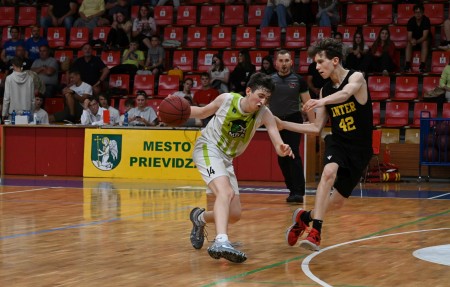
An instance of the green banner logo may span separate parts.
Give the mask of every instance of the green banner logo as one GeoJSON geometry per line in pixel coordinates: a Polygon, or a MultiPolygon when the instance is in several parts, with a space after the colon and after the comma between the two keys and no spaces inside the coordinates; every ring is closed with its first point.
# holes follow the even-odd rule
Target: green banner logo
{"type": "Polygon", "coordinates": [[[91,161],[96,168],[100,170],[107,171],[112,170],[119,165],[121,160],[122,146],[122,135],[102,134],[92,134],[91,147],[91,161]]]}

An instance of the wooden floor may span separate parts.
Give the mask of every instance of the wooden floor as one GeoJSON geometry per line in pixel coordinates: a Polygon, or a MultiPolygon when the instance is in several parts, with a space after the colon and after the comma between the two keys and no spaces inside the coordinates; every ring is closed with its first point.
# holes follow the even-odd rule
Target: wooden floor
{"type": "MultiPolygon", "coordinates": [[[[383,184],[368,184],[357,189],[342,210],[329,213],[324,222],[321,252],[312,253],[285,243],[284,234],[286,227],[290,225],[292,211],[299,206],[285,204],[286,192],[280,183],[241,182],[243,214],[242,220],[230,228],[230,240],[243,244],[239,247],[249,258],[243,265],[210,258],[206,251],[207,241],[201,250],[192,249],[189,239],[190,228],[189,213],[194,206],[207,206],[208,200],[202,182],[149,182],[145,181],[44,178],[3,178],[0,187],[0,286],[246,286],[450,286],[450,266],[421,260],[413,256],[413,252],[423,248],[450,244],[450,182],[383,184]]],[[[311,184],[304,208],[312,208],[314,201],[313,188],[311,184]]],[[[215,237],[214,225],[207,227],[210,241],[215,237]]]]}

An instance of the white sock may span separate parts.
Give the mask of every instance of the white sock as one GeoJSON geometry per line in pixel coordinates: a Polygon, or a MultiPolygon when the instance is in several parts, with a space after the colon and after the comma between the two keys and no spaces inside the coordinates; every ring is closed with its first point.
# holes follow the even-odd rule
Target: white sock
{"type": "Polygon", "coordinates": [[[204,217],[205,211],[203,212],[198,216],[198,220],[203,223],[206,224],[205,218],[204,217]]]}
{"type": "Polygon", "coordinates": [[[223,242],[228,241],[228,237],[227,234],[218,234],[215,239],[219,242],[223,242]]]}

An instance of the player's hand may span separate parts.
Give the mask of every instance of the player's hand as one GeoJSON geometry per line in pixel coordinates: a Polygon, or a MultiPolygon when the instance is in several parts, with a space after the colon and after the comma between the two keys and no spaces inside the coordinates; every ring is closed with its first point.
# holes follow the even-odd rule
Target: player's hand
{"type": "Polygon", "coordinates": [[[320,100],[314,99],[309,99],[303,106],[303,110],[304,112],[308,112],[314,110],[314,109],[322,106],[322,102],[320,100]]]}
{"type": "Polygon", "coordinates": [[[292,158],[296,158],[295,157],[291,148],[288,144],[283,144],[279,146],[277,151],[278,155],[283,156],[288,156],[292,158]]]}

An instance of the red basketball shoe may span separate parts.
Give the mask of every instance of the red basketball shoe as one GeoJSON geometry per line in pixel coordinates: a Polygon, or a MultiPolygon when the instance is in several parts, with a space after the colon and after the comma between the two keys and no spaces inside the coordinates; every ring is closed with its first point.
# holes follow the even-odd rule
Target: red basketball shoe
{"type": "Polygon", "coordinates": [[[300,217],[302,213],[307,212],[301,208],[297,208],[294,212],[292,216],[292,220],[293,224],[286,230],[286,234],[285,235],[287,243],[291,246],[293,246],[297,243],[298,239],[304,232],[308,227],[301,219],[301,217],[300,217]]]}
{"type": "Polygon", "coordinates": [[[300,241],[299,246],[306,249],[313,251],[319,251],[320,249],[319,244],[320,246],[320,240],[321,240],[319,231],[318,231],[314,228],[313,227],[310,231],[310,232],[305,240],[300,241]]]}

